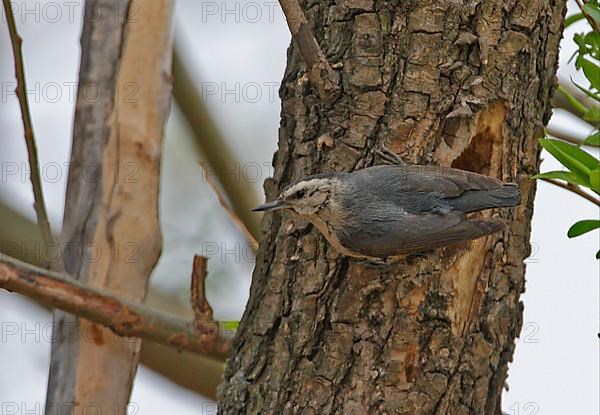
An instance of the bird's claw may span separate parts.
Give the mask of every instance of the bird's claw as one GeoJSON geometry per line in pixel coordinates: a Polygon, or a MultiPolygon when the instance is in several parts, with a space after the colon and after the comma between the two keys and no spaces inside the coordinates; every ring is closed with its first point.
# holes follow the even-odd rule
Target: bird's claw
{"type": "Polygon", "coordinates": [[[399,165],[403,166],[407,164],[402,159],[399,155],[398,155],[385,146],[385,144],[380,144],[378,148],[375,150],[375,154],[380,157],[385,164],[399,165]]]}

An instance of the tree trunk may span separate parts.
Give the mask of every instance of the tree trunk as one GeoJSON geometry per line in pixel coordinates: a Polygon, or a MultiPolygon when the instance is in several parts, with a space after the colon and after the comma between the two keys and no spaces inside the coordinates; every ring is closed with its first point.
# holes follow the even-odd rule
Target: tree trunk
{"type": "MultiPolygon", "coordinates": [[[[63,230],[65,268],[70,275],[95,287],[104,288],[124,297],[142,302],[145,297],[148,279],[159,257],[162,242],[158,218],[158,198],[163,129],[169,113],[171,87],[170,76],[172,49],[171,21],[174,3],[170,0],[144,2],[87,0],[82,39],[82,54],[63,230]]],[[[54,316],[53,339],[46,408],[46,413],[67,412],[77,414],[92,412],[126,414],[132,385],[137,368],[141,340],[116,337],[109,329],[57,310],[54,316]]]]}
{"type": "Polygon", "coordinates": [[[506,232],[383,266],[340,256],[311,225],[290,213],[266,215],[263,224],[264,234],[254,272],[249,301],[237,334],[220,391],[220,413],[453,414],[500,414],[500,399],[522,322],[520,295],[524,290],[524,258],[529,255],[529,236],[535,185],[527,178],[538,170],[539,154],[537,141],[549,116],[565,7],[565,0],[397,2],[365,1],[354,2],[312,2],[306,14],[332,67],[340,72],[344,94],[331,105],[323,104],[307,80],[305,65],[294,45],[290,48],[282,88],[282,117],[273,179],[264,184],[268,201],[290,182],[312,173],[358,169],[374,163],[374,147],[384,143],[409,163],[451,166],[519,183],[524,200],[519,207],[484,213],[504,218],[511,224],[506,232]],[[328,134],[333,141],[319,139],[328,134]]]}

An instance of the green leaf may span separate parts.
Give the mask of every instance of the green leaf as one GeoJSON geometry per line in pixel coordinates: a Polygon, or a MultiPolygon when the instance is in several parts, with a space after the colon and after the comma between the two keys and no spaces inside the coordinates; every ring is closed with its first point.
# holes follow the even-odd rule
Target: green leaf
{"type": "Polygon", "coordinates": [[[568,237],[571,238],[577,237],[600,227],[600,220],[581,220],[572,225],[568,231],[567,234],[568,237]]]}
{"type": "Polygon", "coordinates": [[[578,45],[577,58],[575,62],[576,69],[581,69],[581,62],[584,58],[584,57],[592,52],[592,48],[586,35],[582,34],[574,34],[573,41],[578,45]]]}
{"type": "Polygon", "coordinates": [[[594,31],[587,33],[586,38],[585,36],[586,42],[591,48],[591,49],[588,54],[597,61],[600,57],[600,34],[594,31]]]}
{"type": "Polygon", "coordinates": [[[600,91],[600,67],[587,59],[582,58],[578,61],[586,77],[590,83],[593,88],[600,91]]]}
{"type": "Polygon", "coordinates": [[[563,180],[569,183],[577,185],[587,186],[589,185],[584,178],[581,177],[572,172],[568,171],[551,171],[549,172],[541,173],[536,175],[531,178],[534,179],[554,179],[563,180]]]}
{"type": "Polygon", "coordinates": [[[596,259],[600,259],[600,250],[599,250],[596,255],[596,259]]]}
{"type": "Polygon", "coordinates": [[[600,194],[600,166],[598,169],[592,170],[589,177],[590,181],[591,189],[597,193],[600,194]]]}
{"type": "Polygon", "coordinates": [[[584,113],[583,118],[586,121],[593,123],[600,122],[600,106],[592,106],[594,107],[590,108],[584,113]]]}
{"type": "Polygon", "coordinates": [[[593,19],[596,23],[596,24],[600,24],[600,9],[596,5],[588,3],[583,6],[583,12],[593,19]]]}
{"type": "Polygon", "coordinates": [[[240,322],[238,321],[221,321],[220,323],[221,329],[227,332],[234,332],[238,329],[240,322]]]}
{"type": "Polygon", "coordinates": [[[586,145],[597,147],[600,147],[600,130],[592,135],[586,138],[583,144],[586,145]]]}
{"type": "Polygon", "coordinates": [[[554,140],[554,146],[558,148],[565,153],[570,155],[584,164],[591,170],[596,169],[600,165],[600,161],[590,154],[583,150],[578,146],[571,144],[561,140],[554,140]]]}
{"type": "Polygon", "coordinates": [[[584,35],[580,33],[575,33],[577,34],[574,34],[573,40],[580,48],[585,46],[585,40],[584,35]]]}
{"type": "Polygon", "coordinates": [[[584,14],[582,13],[577,13],[567,17],[564,24],[565,29],[576,22],[581,20],[585,18],[584,14]]]}
{"type": "Polygon", "coordinates": [[[591,171],[598,167],[598,161],[592,156],[578,147],[574,145],[558,140],[551,139],[540,139],[540,143],[547,151],[572,172],[584,178],[589,186],[589,175],[591,171]]]}

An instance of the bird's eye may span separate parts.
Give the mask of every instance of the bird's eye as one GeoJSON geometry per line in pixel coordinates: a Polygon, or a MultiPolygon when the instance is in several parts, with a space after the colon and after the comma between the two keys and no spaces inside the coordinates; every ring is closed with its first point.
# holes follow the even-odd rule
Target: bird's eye
{"type": "Polygon", "coordinates": [[[299,198],[303,198],[305,194],[305,190],[303,188],[302,190],[298,190],[295,194],[295,197],[299,199],[299,198]]]}

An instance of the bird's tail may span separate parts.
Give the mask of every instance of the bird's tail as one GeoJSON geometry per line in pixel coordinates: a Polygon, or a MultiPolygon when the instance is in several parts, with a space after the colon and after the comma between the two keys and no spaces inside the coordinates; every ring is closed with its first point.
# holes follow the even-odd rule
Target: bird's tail
{"type": "Polygon", "coordinates": [[[461,196],[446,200],[456,209],[468,213],[493,208],[517,206],[521,200],[520,190],[517,184],[511,183],[507,183],[496,189],[486,190],[471,190],[464,192],[461,196]]]}

